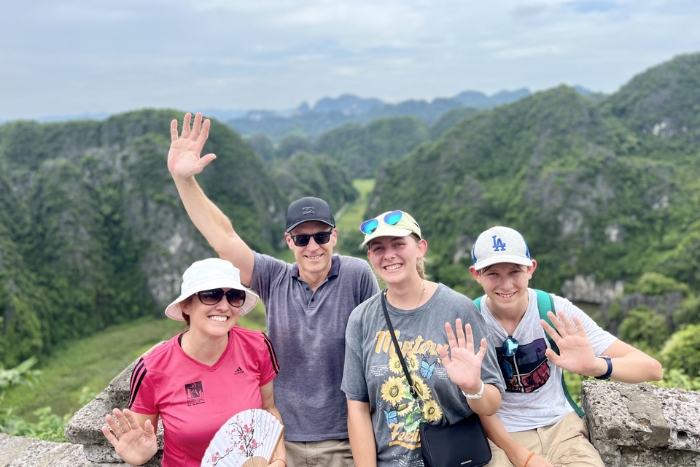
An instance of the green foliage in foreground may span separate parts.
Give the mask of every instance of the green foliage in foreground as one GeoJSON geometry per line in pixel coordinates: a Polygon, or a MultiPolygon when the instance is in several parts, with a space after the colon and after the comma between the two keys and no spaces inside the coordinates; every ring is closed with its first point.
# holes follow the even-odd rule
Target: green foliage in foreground
{"type": "Polygon", "coordinates": [[[630,311],[620,325],[618,335],[621,340],[643,350],[651,350],[658,351],[664,344],[669,337],[670,332],[668,325],[664,316],[654,312],[645,305],[642,305],[630,311]]]}
{"type": "Polygon", "coordinates": [[[694,324],[688,326],[672,335],[666,343],[660,353],[662,361],[667,367],[679,369],[692,378],[700,378],[700,324],[694,324]]]}
{"type": "MultiPolygon", "coordinates": [[[[136,359],[154,345],[173,336],[184,329],[184,323],[166,319],[145,318],[123,325],[112,327],[90,337],[71,342],[41,363],[40,374],[27,363],[10,370],[0,370],[0,389],[5,381],[7,389],[4,400],[0,399],[0,432],[18,436],[34,437],[50,441],[66,441],[63,435],[63,429],[73,413],[93,399],[95,395],[108,385],[110,381],[136,359]]],[[[239,325],[254,329],[264,329],[264,311],[261,306],[257,306],[252,312],[240,319],[239,325]]]]}

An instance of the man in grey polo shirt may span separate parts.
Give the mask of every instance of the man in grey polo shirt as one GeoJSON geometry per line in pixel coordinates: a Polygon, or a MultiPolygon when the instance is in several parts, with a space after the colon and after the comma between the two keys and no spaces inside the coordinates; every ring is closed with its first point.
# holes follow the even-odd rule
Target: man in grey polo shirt
{"type": "Polygon", "coordinates": [[[171,145],[168,157],[168,166],[184,205],[192,221],[221,258],[228,260],[240,270],[241,280],[259,294],[266,308],[267,330],[278,357],[280,372],[274,382],[275,402],[283,418],[288,467],[335,466],[353,466],[348,439],[346,398],[340,387],[343,372],[345,327],[351,311],[359,304],[379,291],[376,279],[365,260],[333,254],[333,248],[338,239],[333,215],[327,203],[321,199],[308,197],[293,202],[288,208],[285,238],[297,261],[292,264],[252,251],[234,230],[230,220],[208,199],[194,179],[215,157],[212,153],[201,157],[201,150],[208,136],[210,124],[198,112],[190,131],[190,113],[185,116],[182,134],[178,135],[176,119],[171,124],[171,145]]]}

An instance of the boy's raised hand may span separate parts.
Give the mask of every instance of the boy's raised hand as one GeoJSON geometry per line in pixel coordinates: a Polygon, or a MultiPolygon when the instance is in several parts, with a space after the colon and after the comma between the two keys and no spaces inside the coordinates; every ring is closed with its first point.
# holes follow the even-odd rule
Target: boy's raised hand
{"type": "Polygon", "coordinates": [[[573,318],[573,324],[562,311],[556,315],[548,311],[548,316],[554,325],[554,329],[544,320],[540,320],[541,325],[559,349],[559,356],[551,349],[546,350],[546,357],[556,365],[567,371],[588,376],[598,376],[602,374],[598,369],[598,358],[595,354],[584,329],[583,324],[577,317],[573,318]]]}

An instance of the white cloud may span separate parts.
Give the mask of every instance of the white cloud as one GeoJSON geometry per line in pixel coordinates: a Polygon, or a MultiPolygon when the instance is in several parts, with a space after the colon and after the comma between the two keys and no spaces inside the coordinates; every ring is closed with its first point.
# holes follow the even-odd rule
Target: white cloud
{"type": "Polygon", "coordinates": [[[479,3],[459,0],[388,0],[381,2],[365,0],[214,0],[196,1],[174,0],[68,0],[60,2],[28,0],[6,4],[0,19],[0,88],[13,91],[0,93],[0,119],[88,112],[113,112],[142,107],[221,108],[287,108],[346,92],[393,101],[454,95],[468,88],[487,92],[524,87],[539,90],[563,83],[580,84],[594,90],[613,91],[637,73],[679,54],[697,51],[700,43],[700,3],[695,0],[659,0],[579,1],[552,0],[479,3]]]}

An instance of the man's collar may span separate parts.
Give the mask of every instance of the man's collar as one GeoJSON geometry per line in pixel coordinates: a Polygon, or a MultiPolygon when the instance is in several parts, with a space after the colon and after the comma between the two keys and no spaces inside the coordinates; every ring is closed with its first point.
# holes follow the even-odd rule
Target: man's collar
{"type": "MultiPolygon", "coordinates": [[[[327,280],[328,279],[338,276],[340,268],[340,258],[337,254],[332,255],[332,260],[331,267],[327,276],[327,280]]],[[[300,278],[299,274],[299,270],[298,263],[295,262],[292,266],[291,274],[293,278],[298,279],[300,278]]]]}

